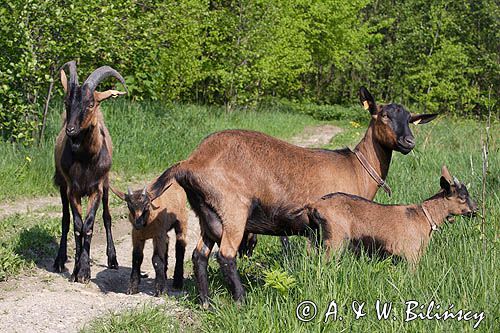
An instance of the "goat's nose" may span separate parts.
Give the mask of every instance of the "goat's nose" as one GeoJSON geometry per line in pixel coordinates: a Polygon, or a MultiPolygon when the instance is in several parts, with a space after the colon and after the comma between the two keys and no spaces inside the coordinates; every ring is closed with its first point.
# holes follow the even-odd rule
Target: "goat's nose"
{"type": "Polygon", "coordinates": [[[406,136],[404,141],[407,146],[413,148],[415,145],[415,141],[414,137],[410,136],[406,136]]]}
{"type": "Polygon", "coordinates": [[[69,136],[70,135],[74,134],[76,130],[75,126],[67,126],[66,128],[66,132],[69,136]]]}

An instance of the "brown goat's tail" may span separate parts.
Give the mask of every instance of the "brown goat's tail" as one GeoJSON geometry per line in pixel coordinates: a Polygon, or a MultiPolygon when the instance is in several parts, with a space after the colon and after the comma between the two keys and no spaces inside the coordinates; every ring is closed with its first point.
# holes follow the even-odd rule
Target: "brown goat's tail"
{"type": "Polygon", "coordinates": [[[181,163],[179,162],[166,169],[159,177],[157,177],[154,181],[148,185],[147,190],[149,197],[153,200],[158,197],[172,185],[175,175],[181,163]]]}

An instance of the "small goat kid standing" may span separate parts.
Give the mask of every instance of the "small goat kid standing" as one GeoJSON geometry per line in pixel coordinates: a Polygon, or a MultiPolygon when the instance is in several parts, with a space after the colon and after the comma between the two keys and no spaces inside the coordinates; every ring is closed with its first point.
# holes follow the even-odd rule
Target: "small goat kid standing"
{"type": "Polygon", "coordinates": [[[130,191],[126,194],[115,189],[111,188],[114,194],[127,203],[129,211],[129,220],[133,226],[132,233],[133,250],[132,255],[132,270],[127,294],[134,294],[138,292],[138,286],[140,282],[140,268],[144,257],[143,252],[146,239],[153,239],[154,252],[152,259],[152,263],[155,270],[155,297],[163,294],[165,290],[168,261],[168,250],[169,240],[168,231],[174,229],[176,234],[176,261],[173,282],[173,287],[177,289],[182,288],[183,282],[184,254],[185,255],[188,214],[186,205],[187,201],[185,192],[175,181],[164,193],[154,199],[149,197],[145,190],[130,191]]]}
{"type": "Polygon", "coordinates": [[[108,66],[103,66],[95,70],[80,87],[74,60],[63,65],[60,72],[62,85],[65,93],[64,105],[66,110],[62,128],[56,140],[55,149],[55,169],[54,181],[60,190],[63,214],[62,219],[62,232],[59,250],[54,263],[54,271],[59,272],[64,271],[67,258],[67,235],[69,231],[70,218],[69,213],[70,207],[73,216],[76,247],[75,264],[70,280],[85,283],[90,282],[90,248],[95,218],[101,199],[103,203],[103,217],[107,240],[107,247],[108,267],[118,269],[118,264],[111,229],[111,217],[108,204],[109,187],[108,182],[108,175],[112,162],[112,144],[110,135],[104,123],[103,116],[100,110],[100,103],[109,98],[125,94],[125,92],[110,90],[99,92],[95,90],[99,83],[109,76],[116,77],[125,87],[125,82],[122,76],[115,70],[108,66]],[[82,221],[82,211],[81,198],[88,196],[87,216],[82,221]],[[64,67],[68,67],[70,76],[68,80],[64,71],[64,67]]]}
{"type": "Polygon", "coordinates": [[[328,194],[318,201],[306,207],[311,223],[319,225],[322,230],[323,241],[328,255],[330,251],[339,252],[346,244],[359,251],[361,244],[366,249],[399,256],[405,258],[414,267],[427,247],[432,233],[449,217],[456,215],[465,215],[474,213],[477,209],[477,205],[470,197],[465,185],[459,182],[456,178],[452,178],[445,165],[443,166],[440,181],[441,190],[436,194],[419,205],[384,205],[373,202],[354,195],[339,193],[328,194]]]}

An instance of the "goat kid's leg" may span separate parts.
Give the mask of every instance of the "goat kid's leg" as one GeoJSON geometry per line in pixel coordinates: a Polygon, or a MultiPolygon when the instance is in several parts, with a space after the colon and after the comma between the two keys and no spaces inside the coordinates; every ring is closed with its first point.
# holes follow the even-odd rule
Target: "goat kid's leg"
{"type": "Polygon", "coordinates": [[[83,238],[83,245],[81,254],[80,259],[80,268],[77,275],[77,281],[83,283],[89,283],[91,275],[90,268],[90,249],[93,232],[94,223],[96,214],[101,200],[102,191],[98,190],[98,191],[90,195],[88,200],[87,215],[83,224],[82,232],[83,238]]]}
{"type": "Polygon", "coordinates": [[[249,233],[245,232],[241,243],[238,250],[239,257],[242,258],[246,256],[251,257],[253,253],[253,251],[257,243],[257,235],[252,233],[249,233]]]}
{"type": "Polygon", "coordinates": [[[132,258],[132,270],[128,287],[127,292],[129,295],[138,293],[138,287],[140,282],[141,276],[140,269],[143,261],[143,257],[144,257],[143,253],[145,242],[145,240],[139,239],[137,237],[133,231],[132,238],[133,245],[132,258]]]}
{"type": "Polygon", "coordinates": [[[165,234],[160,237],[153,238],[154,254],[153,252],[152,263],[155,270],[155,296],[159,296],[163,295],[165,291],[166,281],[167,259],[165,255],[167,253],[169,240],[168,235],[165,234]]]}
{"type": "Polygon", "coordinates": [[[114,269],[118,269],[118,265],[115,248],[113,240],[111,228],[112,228],[111,215],[109,209],[109,188],[107,184],[103,188],[103,194],[102,198],[103,206],[103,219],[106,233],[107,245],[107,252],[108,268],[114,269]]]}
{"type": "Polygon", "coordinates": [[[201,304],[204,309],[208,309],[210,306],[209,300],[208,283],[208,261],[209,257],[214,245],[214,241],[210,240],[205,234],[199,240],[196,247],[193,252],[192,257],[193,265],[193,269],[196,283],[199,294],[201,304]]]}
{"type": "Polygon", "coordinates": [[[69,281],[76,282],[77,280],[77,276],[80,270],[80,261],[82,252],[83,242],[82,244],[83,237],[82,232],[83,232],[82,209],[81,204],[81,200],[80,196],[73,193],[69,191],[68,196],[73,217],[74,228],[75,248],[75,258],[74,269],[69,281]]]}
{"type": "Polygon", "coordinates": [[[62,206],[62,218],[61,222],[62,228],[61,240],[60,241],[58,253],[55,259],[53,266],[54,271],[59,273],[67,270],[66,269],[65,264],[67,260],[67,236],[69,231],[70,221],[70,216],[68,196],[66,187],[60,186],[60,194],[62,206]]]}
{"type": "Polygon", "coordinates": [[[181,224],[178,220],[175,226],[176,239],[175,250],[176,261],[174,273],[173,278],[173,287],[176,289],[180,289],[183,287],[184,269],[184,261],[186,245],[186,230],[181,228],[181,224]]]}

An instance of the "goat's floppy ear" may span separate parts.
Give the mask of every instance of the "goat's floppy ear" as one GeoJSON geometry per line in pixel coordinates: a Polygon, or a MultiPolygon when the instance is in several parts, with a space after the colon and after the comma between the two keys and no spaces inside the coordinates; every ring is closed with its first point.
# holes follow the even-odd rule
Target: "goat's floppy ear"
{"type": "Polygon", "coordinates": [[[429,122],[436,118],[439,115],[437,114],[412,114],[409,122],[415,124],[424,124],[429,122]]]}
{"type": "Polygon", "coordinates": [[[113,188],[113,187],[110,186],[109,188],[110,188],[112,192],[122,200],[125,201],[126,195],[125,193],[113,188]]]}
{"type": "Polygon", "coordinates": [[[111,97],[114,98],[118,97],[118,96],[126,94],[126,92],[123,92],[115,90],[106,90],[108,91],[100,92],[95,91],[94,94],[95,99],[99,102],[103,101],[111,97]]]}
{"type": "Polygon", "coordinates": [[[60,72],[60,77],[64,92],[67,93],[68,89],[68,80],[66,75],[63,69],[61,69],[60,72]]]}
{"type": "Polygon", "coordinates": [[[364,109],[369,111],[372,116],[376,115],[377,113],[377,107],[375,101],[373,97],[366,88],[362,86],[359,91],[359,93],[360,101],[364,109]]]}

